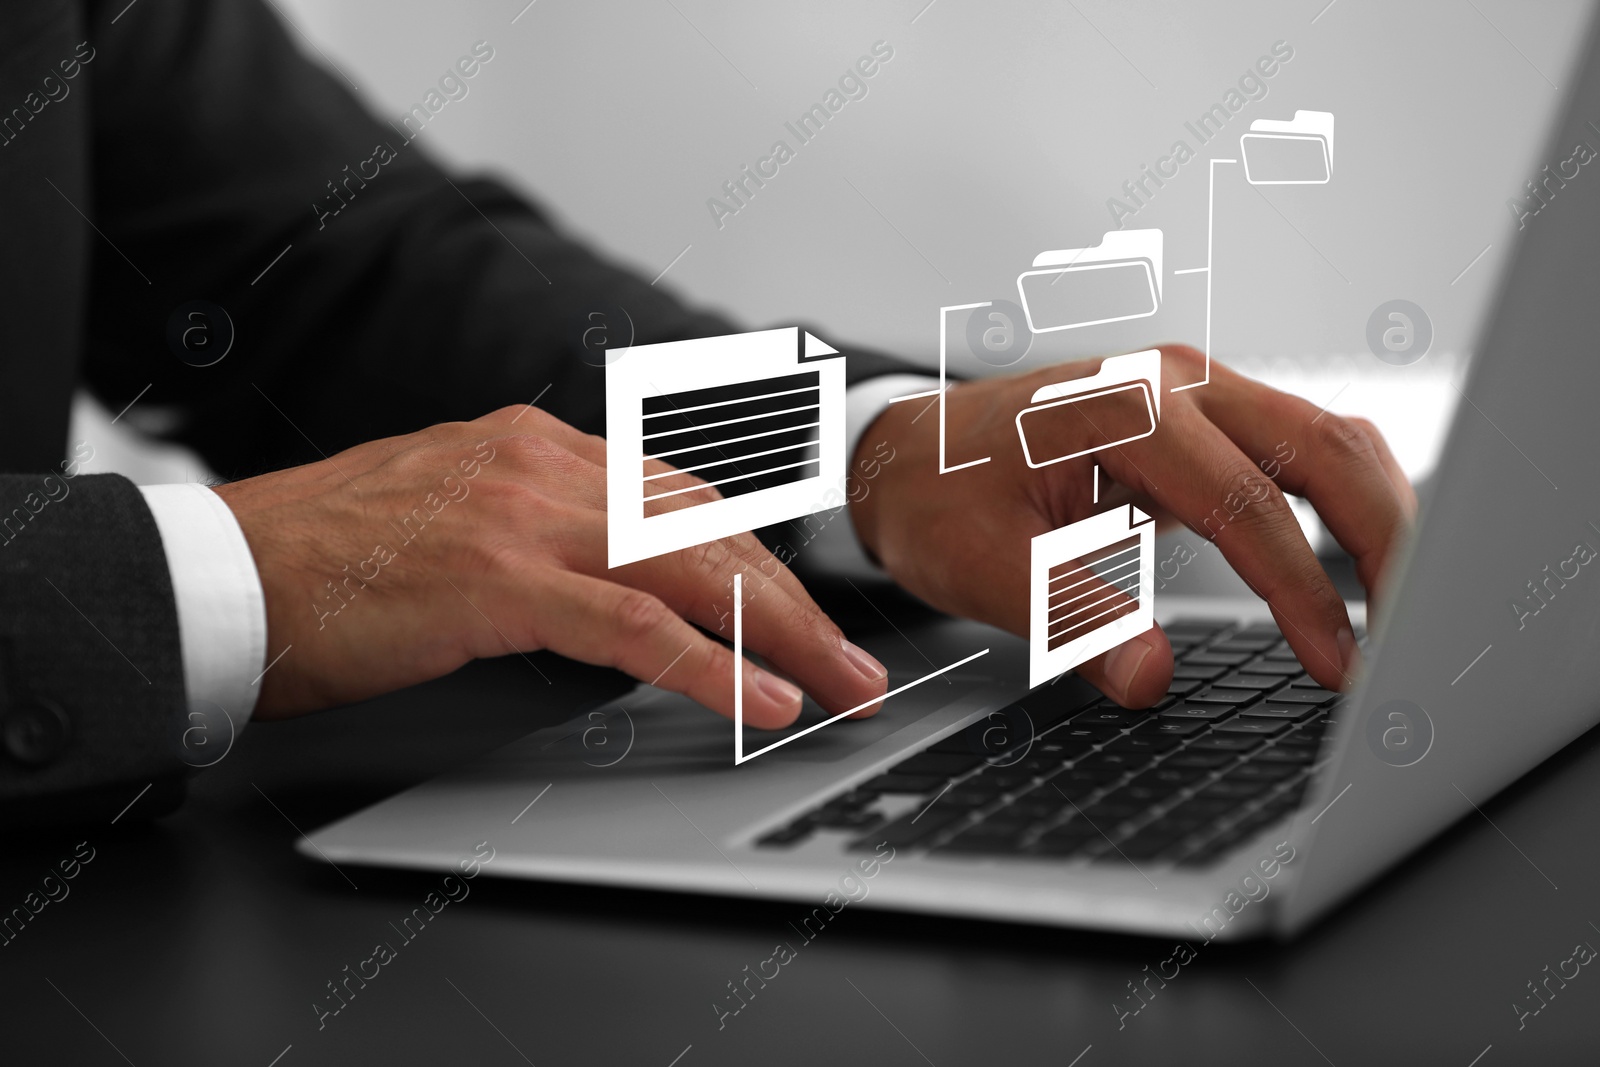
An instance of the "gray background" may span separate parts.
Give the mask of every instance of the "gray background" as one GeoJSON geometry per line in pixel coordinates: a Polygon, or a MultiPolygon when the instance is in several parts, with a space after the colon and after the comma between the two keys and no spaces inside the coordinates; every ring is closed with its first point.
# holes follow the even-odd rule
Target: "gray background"
{"type": "MultiPolygon", "coordinates": [[[[1168,275],[1162,311],[1150,319],[1039,337],[1027,362],[1203,338],[1205,276],[1169,273],[1205,264],[1207,154],[1232,158],[1251,119],[1291,117],[1297,107],[1336,113],[1334,178],[1327,186],[1251,188],[1238,167],[1218,167],[1213,348],[1217,357],[1323,403],[1376,417],[1414,472],[1430,466],[1454,395],[1442,382],[1458,372],[1516,225],[1505,203],[1532,176],[1589,7],[1580,0],[1411,2],[1242,0],[1215,4],[921,0],[752,4],[718,0],[646,0],[585,4],[556,0],[275,0],[280,9],[379,115],[397,121],[475,41],[488,41],[496,55],[418,139],[455,167],[493,171],[542,201],[566,226],[652,277],[673,264],[660,283],[756,326],[799,319],[929,364],[936,360],[939,305],[1015,296],[1015,277],[1040,250],[1094,244],[1112,224],[1106,201],[1181,138],[1198,145],[1183,124],[1211,106],[1279,39],[1295,56],[1127,225],[1164,229],[1168,275]],[[861,99],[853,100],[720,230],[705,203],[745,164],[754,165],[797,118],[879,39],[895,48],[861,99]],[[1365,348],[1365,322],[1376,305],[1400,297],[1427,310],[1436,330],[1431,356],[1408,368],[1381,366],[1365,348]]],[[[962,351],[951,365],[970,374],[987,369],[962,351]]]]}

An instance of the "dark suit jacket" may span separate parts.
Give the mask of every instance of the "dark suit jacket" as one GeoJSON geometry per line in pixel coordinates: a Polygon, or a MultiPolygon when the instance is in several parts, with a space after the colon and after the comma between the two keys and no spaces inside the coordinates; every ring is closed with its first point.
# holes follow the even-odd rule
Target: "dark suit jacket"
{"type": "MultiPolygon", "coordinates": [[[[68,809],[109,816],[148,781],[171,797],[182,768],[172,740],[186,710],[174,604],[157,529],[137,490],[121,477],[78,474],[83,445],[66,440],[71,392],[84,383],[114,412],[138,399],[136,414],[160,413],[169,436],[194,448],[220,473],[235,478],[312,460],[362,441],[535,398],[555,416],[594,433],[603,430],[603,369],[585,361],[578,340],[588,312],[614,305],[627,310],[638,343],[734,331],[724,319],[687,308],[666,292],[562,236],[535,207],[496,181],[447,177],[403,127],[369,116],[338,77],[307,60],[262,0],[38,0],[9,6],[0,40],[0,199],[7,216],[0,253],[0,472],[0,535],[0,799],[9,813],[31,798],[29,819],[68,809]],[[179,359],[168,337],[178,308],[199,299],[223,308],[235,334],[227,358],[202,368],[179,359]]],[[[885,357],[849,351],[850,380],[899,368],[885,357]]]]}

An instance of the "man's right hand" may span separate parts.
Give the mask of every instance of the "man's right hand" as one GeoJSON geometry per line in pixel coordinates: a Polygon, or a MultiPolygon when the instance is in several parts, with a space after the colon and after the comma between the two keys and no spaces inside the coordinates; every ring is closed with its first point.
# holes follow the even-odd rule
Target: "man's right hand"
{"type": "MultiPolygon", "coordinates": [[[[444,675],[475,658],[545,649],[594,665],[611,666],[732,717],[735,678],[733,653],[692,624],[731,636],[732,576],[745,572],[744,643],[835,714],[885,694],[888,676],[880,663],[845,639],[789,570],[749,533],[610,570],[607,565],[605,440],[580,432],[538,409],[516,405],[470,422],[438,425],[413,434],[363,444],[320,462],[215,487],[241,525],[258,567],[266,599],[268,663],[255,715],[266,720],[349,703],[444,675]]],[[[764,729],[785,727],[800,714],[801,688],[746,661],[741,664],[745,721],[764,729]]],[[[715,489],[703,488],[667,498],[663,507],[681,508],[715,497],[715,489]]],[[[670,481],[688,487],[696,480],[680,473],[670,481]]]]}

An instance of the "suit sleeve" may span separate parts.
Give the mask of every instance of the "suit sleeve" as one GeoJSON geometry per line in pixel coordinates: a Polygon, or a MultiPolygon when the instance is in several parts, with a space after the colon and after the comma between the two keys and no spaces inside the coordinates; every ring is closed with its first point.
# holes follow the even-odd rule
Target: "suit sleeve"
{"type": "MultiPolygon", "coordinates": [[[[94,21],[94,162],[99,225],[125,256],[100,255],[94,269],[89,379],[115,411],[153,382],[139,409],[164,413],[166,432],[200,451],[218,472],[233,478],[316,458],[374,437],[405,432],[542,396],[540,407],[589,433],[604,426],[603,367],[585,360],[580,338],[592,312],[610,310],[610,325],[642,344],[738,330],[719,315],[687,307],[665,290],[563,235],[540,210],[496,180],[448,175],[427,157],[426,110],[384,121],[367,112],[342,77],[303,57],[288,31],[260,0],[167,0],[126,9],[114,3],[101,8],[94,21]],[[175,310],[196,299],[222,307],[234,331],[231,351],[211,367],[192,367],[175,357],[166,339],[175,310]]],[[[889,358],[835,344],[848,355],[851,381],[906,368],[889,358]]],[[[459,51],[478,57],[476,78],[493,77],[496,42],[462,43],[459,51]]]]}
{"type": "Polygon", "coordinates": [[[138,816],[154,815],[181,796],[184,762],[178,758],[184,691],[176,609],[160,537],[139,490],[115,474],[70,476],[62,475],[0,475],[0,675],[0,824],[112,819],[141,792],[138,816]]]}

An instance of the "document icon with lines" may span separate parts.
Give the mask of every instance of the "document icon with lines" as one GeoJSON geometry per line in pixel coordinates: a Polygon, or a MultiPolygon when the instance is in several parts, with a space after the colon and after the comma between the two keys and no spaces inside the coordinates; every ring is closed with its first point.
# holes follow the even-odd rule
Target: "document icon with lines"
{"type": "Polygon", "coordinates": [[[837,506],[824,491],[829,484],[844,489],[844,360],[842,355],[798,327],[633,347],[621,351],[607,367],[608,564],[614,567],[837,506]],[[714,486],[719,498],[708,498],[699,483],[714,486]],[[691,474],[698,482],[686,485],[682,474],[691,474]]]}
{"type": "Polygon", "coordinates": [[[1030,577],[1030,687],[1036,687],[1150,628],[1154,624],[1150,593],[1153,581],[1154,521],[1131,504],[1093,516],[1033,538],[1030,577]]]}

